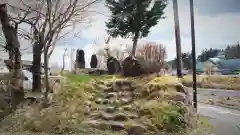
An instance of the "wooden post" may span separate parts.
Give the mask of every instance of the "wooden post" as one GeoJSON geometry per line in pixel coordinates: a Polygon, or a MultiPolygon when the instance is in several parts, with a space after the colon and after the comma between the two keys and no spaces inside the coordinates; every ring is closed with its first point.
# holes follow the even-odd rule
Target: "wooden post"
{"type": "Polygon", "coordinates": [[[191,26],[191,30],[192,46],[192,62],[193,66],[192,64],[193,76],[193,105],[196,110],[197,108],[197,88],[196,73],[196,54],[195,49],[196,51],[195,46],[195,32],[194,17],[194,9],[193,0],[190,0],[190,10],[191,26]]]}
{"type": "Polygon", "coordinates": [[[173,8],[174,16],[175,32],[176,47],[177,63],[177,74],[180,79],[182,76],[182,64],[181,49],[181,43],[180,30],[179,21],[178,6],[177,0],[173,0],[173,8]]]}

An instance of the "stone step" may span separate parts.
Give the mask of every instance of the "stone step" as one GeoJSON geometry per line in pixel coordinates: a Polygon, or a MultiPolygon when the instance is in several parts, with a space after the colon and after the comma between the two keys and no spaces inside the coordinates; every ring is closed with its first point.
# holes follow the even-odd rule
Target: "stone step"
{"type": "Polygon", "coordinates": [[[114,113],[116,111],[116,107],[112,106],[108,106],[105,108],[105,112],[110,113],[114,113]]]}
{"type": "Polygon", "coordinates": [[[112,121],[98,120],[89,120],[82,122],[82,124],[90,126],[94,128],[96,128],[102,130],[107,130],[118,131],[125,130],[127,131],[129,135],[143,135],[146,130],[147,130],[145,126],[136,122],[130,124],[126,124],[125,122],[112,121]]]}
{"type": "Polygon", "coordinates": [[[133,93],[129,91],[121,91],[119,92],[118,93],[119,97],[132,97],[133,95],[133,93]]]}
{"type": "Polygon", "coordinates": [[[114,113],[114,114],[111,113],[101,112],[99,116],[103,119],[106,120],[110,120],[121,121],[125,121],[129,119],[137,119],[138,117],[138,115],[131,112],[123,111],[119,111],[118,113],[114,113]]]}
{"type": "Polygon", "coordinates": [[[102,90],[107,93],[110,92],[114,92],[115,91],[113,87],[106,87],[102,90]]]}
{"type": "Polygon", "coordinates": [[[96,104],[102,104],[103,100],[102,98],[96,98],[95,101],[96,104]]]}
{"type": "Polygon", "coordinates": [[[117,113],[113,114],[111,113],[101,112],[100,115],[103,120],[107,120],[107,121],[111,120],[116,121],[124,121],[128,120],[128,115],[123,113],[117,113]]]}
{"type": "Polygon", "coordinates": [[[133,101],[132,98],[125,97],[127,98],[121,98],[119,99],[121,104],[123,105],[131,103],[133,101]]]}
{"type": "Polygon", "coordinates": [[[102,102],[103,105],[113,105],[114,103],[114,101],[109,99],[104,99],[102,102]]]}
{"type": "Polygon", "coordinates": [[[87,120],[86,122],[85,120],[82,124],[90,126],[94,128],[100,129],[103,130],[110,130],[117,131],[124,130],[125,128],[124,122],[109,121],[101,120],[87,120]]]}
{"type": "Polygon", "coordinates": [[[104,98],[108,98],[108,99],[113,97],[117,97],[119,95],[115,92],[111,92],[107,93],[104,93],[103,96],[104,98]]]}

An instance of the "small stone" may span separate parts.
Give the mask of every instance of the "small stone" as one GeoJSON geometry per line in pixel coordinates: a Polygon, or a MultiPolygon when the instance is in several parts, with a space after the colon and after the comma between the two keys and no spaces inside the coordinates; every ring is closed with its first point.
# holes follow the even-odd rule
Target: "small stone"
{"type": "Polygon", "coordinates": [[[119,96],[125,96],[124,92],[119,92],[119,96]]]}
{"type": "Polygon", "coordinates": [[[107,130],[111,129],[112,130],[117,131],[125,129],[124,127],[124,123],[120,122],[112,121],[107,121],[91,120],[87,120],[89,121],[85,121],[81,124],[85,124],[98,129],[107,130]]]}
{"type": "Polygon", "coordinates": [[[146,129],[143,125],[137,124],[133,124],[129,126],[131,127],[128,129],[128,135],[143,135],[146,130],[146,129]]]}
{"type": "Polygon", "coordinates": [[[104,99],[102,103],[102,104],[107,105],[105,104],[110,104],[111,103],[108,99],[104,99]]]}
{"type": "Polygon", "coordinates": [[[209,99],[209,102],[212,106],[214,103],[215,102],[211,99],[209,99]]]}
{"type": "Polygon", "coordinates": [[[125,129],[124,124],[125,123],[114,121],[110,121],[112,122],[107,122],[105,123],[109,126],[107,127],[110,127],[111,130],[117,131],[125,129]]]}
{"type": "Polygon", "coordinates": [[[107,87],[111,87],[113,84],[113,82],[104,82],[104,83],[107,87]]]}
{"type": "Polygon", "coordinates": [[[212,96],[217,96],[213,93],[211,93],[212,96]]]}
{"type": "Polygon", "coordinates": [[[90,107],[89,106],[85,106],[84,109],[84,114],[87,115],[90,113],[90,107]]]}
{"type": "Polygon", "coordinates": [[[138,115],[132,114],[128,114],[127,117],[131,119],[134,119],[138,118],[138,115]]]}
{"type": "Polygon", "coordinates": [[[98,112],[94,112],[90,114],[90,117],[96,119],[100,117],[100,114],[98,112]]]}
{"type": "Polygon", "coordinates": [[[133,84],[133,81],[132,80],[128,80],[124,79],[125,80],[120,80],[116,81],[116,85],[123,86],[121,85],[129,86],[133,84]]]}
{"type": "Polygon", "coordinates": [[[113,119],[113,114],[110,114],[105,112],[101,112],[101,118],[105,120],[109,120],[113,119]]]}
{"type": "Polygon", "coordinates": [[[72,115],[72,118],[77,119],[79,115],[80,114],[76,113],[72,115]]]}
{"type": "Polygon", "coordinates": [[[88,98],[89,100],[93,100],[94,99],[94,95],[90,95],[88,98]]]}
{"type": "Polygon", "coordinates": [[[102,103],[102,99],[101,98],[97,98],[95,101],[96,104],[101,104],[102,103]]]}
{"type": "Polygon", "coordinates": [[[105,89],[104,87],[104,92],[113,92],[114,91],[113,87],[106,87],[105,89]]]}
{"type": "Polygon", "coordinates": [[[226,100],[230,100],[230,97],[227,97],[226,100]]]}
{"type": "Polygon", "coordinates": [[[127,105],[123,106],[123,109],[126,111],[128,111],[132,109],[132,106],[130,105],[127,105]]]}
{"type": "Polygon", "coordinates": [[[122,98],[119,100],[123,103],[121,104],[126,104],[130,102],[131,100],[132,99],[122,98]]]}
{"type": "Polygon", "coordinates": [[[119,113],[115,115],[114,118],[115,121],[124,121],[128,119],[126,114],[122,113],[119,113]]]}
{"type": "Polygon", "coordinates": [[[117,93],[113,92],[109,92],[111,93],[107,93],[105,96],[105,98],[117,97],[117,93]]]}
{"type": "Polygon", "coordinates": [[[91,106],[91,102],[89,101],[87,101],[83,104],[86,106],[92,107],[91,106]]]}
{"type": "Polygon", "coordinates": [[[125,110],[121,107],[118,107],[117,109],[118,111],[122,111],[125,110]]]}
{"type": "Polygon", "coordinates": [[[186,100],[186,95],[185,94],[180,92],[176,92],[175,96],[173,98],[174,102],[175,101],[185,102],[186,100]]]}
{"type": "Polygon", "coordinates": [[[120,104],[122,102],[120,100],[116,99],[115,101],[114,99],[114,104],[120,104]]]}
{"type": "Polygon", "coordinates": [[[116,111],[115,110],[116,108],[112,106],[108,106],[105,111],[108,113],[112,113],[116,111]]]}

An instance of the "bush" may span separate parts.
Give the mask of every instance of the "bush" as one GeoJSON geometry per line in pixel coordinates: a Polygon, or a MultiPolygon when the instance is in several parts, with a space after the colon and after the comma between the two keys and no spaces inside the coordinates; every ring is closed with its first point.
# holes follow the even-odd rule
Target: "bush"
{"type": "Polygon", "coordinates": [[[154,125],[155,128],[161,131],[161,130],[165,130],[169,132],[178,131],[185,129],[188,123],[185,118],[185,114],[187,113],[186,107],[181,104],[177,104],[163,101],[155,100],[150,100],[143,104],[140,109],[140,112],[144,112],[146,113],[142,115],[148,115],[148,116],[150,119],[150,123],[153,123],[150,125],[154,125]]]}
{"type": "Polygon", "coordinates": [[[155,62],[150,62],[146,60],[141,57],[137,57],[136,59],[138,60],[142,68],[143,72],[143,74],[146,74],[159,73],[162,68],[162,64],[155,62]]]}
{"type": "Polygon", "coordinates": [[[137,57],[137,58],[141,64],[143,69],[144,74],[156,73],[160,72],[160,70],[164,67],[165,63],[166,53],[166,48],[161,44],[159,44],[150,42],[139,46],[137,52],[138,52],[137,57]]]}
{"type": "Polygon", "coordinates": [[[94,54],[91,56],[91,60],[90,64],[91,68],[97,68],[97,67],[98,62],[96,54],[94,54]]]}
{"type": "Polygon", "coordinates": [[[158,98],[162,100],[168,100],[176,102],[181,102],[185,104],[189,104],[191,103],[190,96],[187,90],[176,77],[170,77],[166,76],[164,77],[157,77],[146,84],[145,87],[144,91],[142,92],[142,96],[145,97],[147,97],[149,99],[153,99],[158,98]]]}
{"type": "Polygon", "coordinates": [[[111,56],[107,59],[107,66],[108,72],[109,74],[113,74],[117,73],[121,71],[121,66],[118,60],[115,58],[111,56]]]}
{"type": "Polygon", "coordinates": [[[135,58],[131,56],[130,56],[126,58],[125,58],[122,63],[123,68],[122,72],[123,70],[123,75],[126,77],[134,77],[142,75],[143,72],[142,67],[139,61],[135,58]]]}

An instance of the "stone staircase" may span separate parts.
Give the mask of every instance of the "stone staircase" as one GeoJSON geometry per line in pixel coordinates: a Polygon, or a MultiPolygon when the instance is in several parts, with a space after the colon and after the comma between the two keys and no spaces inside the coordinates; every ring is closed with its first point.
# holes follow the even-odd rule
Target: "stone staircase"
{"type": "MultiPolygon", "coordinates": [[[[145,130],[145,129],[144,125],[137,122],[139,115],[134,109],[136,109],[136,105],[134,105],[134,99],[136,95],[133,91],[137,88],[135,83],[133,81],[127,80],[118,80],[120,81],[100,82],[100,86],[102,87],[103,91],[104,92],[99,93],[95,98],[94,103],[96,107],[92,107],[94,109],[85,115],[89,116],[89,119],[83,122],[83,123],[95,128],[104,130],[108,130],[110,129],[116,131],[123,130],[127,130],[129,133],[137,135],[141,135],[145,130]],[[129,124],[129,121],[131,121],[131,124],[129,124]]],[[[91,103],[90,104],[85,105],[91,108],[91,103]]]]}

